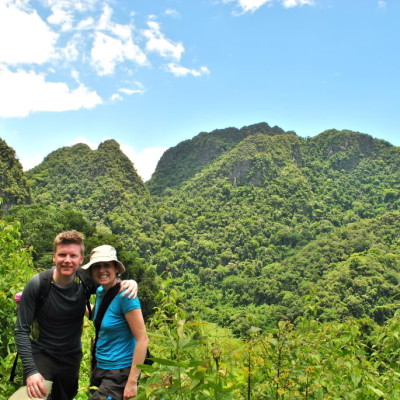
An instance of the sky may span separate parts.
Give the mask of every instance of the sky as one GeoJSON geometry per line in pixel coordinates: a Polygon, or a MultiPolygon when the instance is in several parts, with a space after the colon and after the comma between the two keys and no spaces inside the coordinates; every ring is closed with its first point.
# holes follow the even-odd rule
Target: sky
{"type": "Polygon", "coordinates": [[[0,137],[14,150],[26,171],[38,164],[52,151],[78,143],[86,143],[95,150],[103,140],[115,139],[145,181],[150,178],[164,150],[201,133],[231,127],[239,128],[261,122],[295,132],[302,137],[312,137],[328,129],[347,129],[368,134],[400,147],[400,0],[0,0],[0,137]]]}

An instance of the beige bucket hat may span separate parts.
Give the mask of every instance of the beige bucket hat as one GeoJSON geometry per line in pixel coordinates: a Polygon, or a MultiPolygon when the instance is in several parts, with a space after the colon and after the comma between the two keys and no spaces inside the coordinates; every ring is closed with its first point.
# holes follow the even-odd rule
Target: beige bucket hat
{"type": "MultiPolygon", "coordinates": [[[[20,388],[8,399],[11,400],[46,400],[48,396],[46,396],[43,398],[34,398],[28,397],[26,386],[24,386],[20,388]]],[[[50,381],[44,380],[46,381],[43,381],[45,387],[48,394],[50,393],[52,386],[52,382],[50,381]]]]}
{"type": "Polygon", "coordinates": [[[106,262],[113,261],[117,263],[118,269],[118,274],[121,274],[125,272],[125,268],[123,264],[117,259],[117,253],[115,248],[109,245],[102,245],[95,248],[91,251],[90,257],[90,261],[82,267],[83,270],[87,270],[94,264],[100,262],[106,262]]]}

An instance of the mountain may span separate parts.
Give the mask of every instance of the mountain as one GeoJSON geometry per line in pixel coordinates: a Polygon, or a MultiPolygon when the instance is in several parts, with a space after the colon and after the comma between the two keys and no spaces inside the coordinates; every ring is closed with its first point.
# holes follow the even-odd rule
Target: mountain
{"type": "Polygon", "coordinates": [[[92,217],[102,218],[104,214],[124,203],[130,195],[142,196],[148,192],[128,157],[121,151],[118,143],[113,140],[107,140],[99,145],[98,150],[92,150],[85,144],[77,144],[73,146],[59,149],[48,155],[41,164],[26,173],[32,184],[32,191],[35,202],[42,204],[56,204],[71,203],[92,217]]]}
{"type": "MultiPolygon", "coordinates": [[[[187,293],[187,302],[193,310],[199,310],[210,319],[221,324],[235,324],[247,318],[265,326],[281,318],[295,318],[305,312],[308,306],[306,299],[313,295],[313,290],[329,292],[324,294],[325,299],[331,298],[339,289],[324,282],[328,273],[338,274],[340,263],[348,263],[352,260],[370,260],[375,267],[367,284],[372,292],[378,292],[365,303],[369,307],[356,307],[365,297],[365,293],[357,293],[357,280],[364,281],[356,272],[364,269],[348,272],[349,288],[342,305],[325,312],[316,306],[317,312],[326,319],[365,315],[379,319],[377,310],[385,303],[393,303],[393,294],[400,290],[397,261],[388,266],[381,258],[387,257],[397,260],[399,253],[387,235],[380,239],[373,228],[381,225],[385,214],[388,221],[395,221],[400,207],[400,149],[388,143],[357,132],[329,130],[315,137],[304,139],[292,133],[283,133],[273,136],[261,134],[248,136],[185,182],[177,189],[158,199],[159,207],[165,210],[158,235],[159,247],[154,247],[151,262],[157,266],[159,273],[170,273],[175,279],[175,283],[187,293]],[[311,263],[312,254],[305,250],[314,243],[321,247],[339,245],[338,253],[343,257],[334,257],[328,267],[323,256],[311,263]],[[368,241],[362,241],[362,234],[357,235],[359,244],[352,246],[345,240],[350,224],[363,222],[370,225],[368,241]],[[378,287],[384,275],[390,276],[390,288],[383,295],[378,287]],[[375,245],[382,252],[379,256],[373,251],[375,245]],[[297,257],[301,259],[303,267],[298,267],[297,257]]],[[[397,223],[386,227],[394,238],[397,233],[397,223]]]]}
{"type": "Polygon", "coordinates": [[[233,128],[217,129],[210,133],[202,132],[193,138],[182,142],[166,151],[161,158],[152,177],[148,183],[148,187],[153,194],[162,194],[166,188],[175,188],[179,187],[186,181],[202,170],[206,166],[216,160],[223,154],[232,149],[246,137],[257,134],[272,135],[278,135],[284,133],[282,129],[276,126],[272,128],[265,122],[243,127],[241,129],[233,128]]]}
{"type": "Polygon", "coordinates": [[[47,156],[42,163],[26,173],[31,183],[33,202],[38,205],[69,205],[84,213],[91,222],[109,229],[115,234],[123,235],[127,243],[136,250],[135,239],[144,226],[152,226],[151,222],[145,222],[151,217],[150,208],[151,199],[148,190],[128,157],[122,152],[118,143],[114,140],[107,140],[99,145],[98,150],[92,150],[85,144],[78,144],[56,150],[47,156]]]}
{"type": "MultiPolygon", "coordinates": [[[[374,318],[379,323],[394,314],[395,294],[400,291],[398,231],[400,203],[400,148],[366,134],[344,130],[328,130],[312,138],[303,138],[267,124],[258,124],[239,129],[229,128],[201,134],[176,146],[164,154],[149,185],[152,194],[138,176],[131,162],[121,151],[116,141],[106,141],[95,151],[82,144],[60,149],[52,153],[38,166],[26,174],[32,184],[32,199],[36,206],[69,206],[82,212],[89,221],[116,238],[138,269],[142,265],[154,266],[159,275],[172,277],[174,283],[185,295],[185,303],[189,311],[199,311],[204,317],[221,325],[229,325],[240,334],[250,326],[271,327],[281,318],[293,320],[311,311],[324,320],[344,319],[350,316],[374,318]]],[[[62,223],[71,210],[56,219],[62,223]]]]}
{"type": "Polygon", "coordinates": [[[31,199],[30,192],[26,178],[23,171],[22,166],[16,156],[14,149],[8,146],[5,141],[0,138],[0,197],[4,202],[0,205],[2,210],[7,211],[12,205],[29,203],[31,199]]]}

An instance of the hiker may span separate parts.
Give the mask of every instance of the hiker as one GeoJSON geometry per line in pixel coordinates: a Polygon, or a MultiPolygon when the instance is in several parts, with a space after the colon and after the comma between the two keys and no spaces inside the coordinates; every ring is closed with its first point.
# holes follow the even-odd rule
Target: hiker
{"type": "MultiPolygon", "coordinates": [[[[54,243],[53,261],[55,265],[50,273],[48,288],[45,299],[40,298],[41,282],[39,277],[43,272],[31,278],[24,289],[18,312],[15,333],[17,348],[22,360],[28,398],[43,398],[48,394],[44,385],[44,379],[54,382],[48,400],[72,400],[78,392],[79,369],[82,356],[81,341],[83,318],[89,305],[87,291],[94,294],[96,290],[96,284],[89,278],[77,278],[84,274],[79,268],[84,258],[84,239],[82,233],[72,230],[63,232],[56,236],[54,243]],[[30,339],[31,327],[33,332],[38,331],[34,339],[30,339]]],[[[128,289],[123,293],[133,297],[137,295],[137,283],[132,280],[121,282],[121,290],[128,289]]]]}
{"type": "Polygon", "coordinates": [[[99,285],[96,294],[96,300],[94,318],[94,322],[96,330],[96,338],[93,350],[91,385],[97,387],[92,393],[90,400],[110,399],[117,400],[125,400],[136,397],[138,381],[140,374],[137,364],[143,364],[145,360],[148,341],[146,330],[139,299],[129,299],[118,292],[118,275],[125,271],[125,267],[117,258],[116,250],[112,246],[104,245],[92,249],[90,261],[81,268],[87,271],[99,285]]]}

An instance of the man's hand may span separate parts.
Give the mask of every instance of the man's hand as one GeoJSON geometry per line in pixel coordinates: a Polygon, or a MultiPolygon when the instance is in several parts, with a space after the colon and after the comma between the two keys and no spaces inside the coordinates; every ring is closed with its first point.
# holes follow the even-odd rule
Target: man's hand
{"type": "Polygon", "coordinates": [[[44,382],[44,378],[43,377],[39,372],[28,377],[26,382],[27,392],[29,398],[43,398],[48,394],[43,383],[44,382]]]}
{"type": "Polygon", "coordinates": [[[138,290],[138,285],[136,281],[134,280],[124,280],[121,282],[121,286],[119,292],[126,290],[124,294],[121,296],[125,296],[128,294],[130,299],[135,298],[136,298],[138,290]]]}

